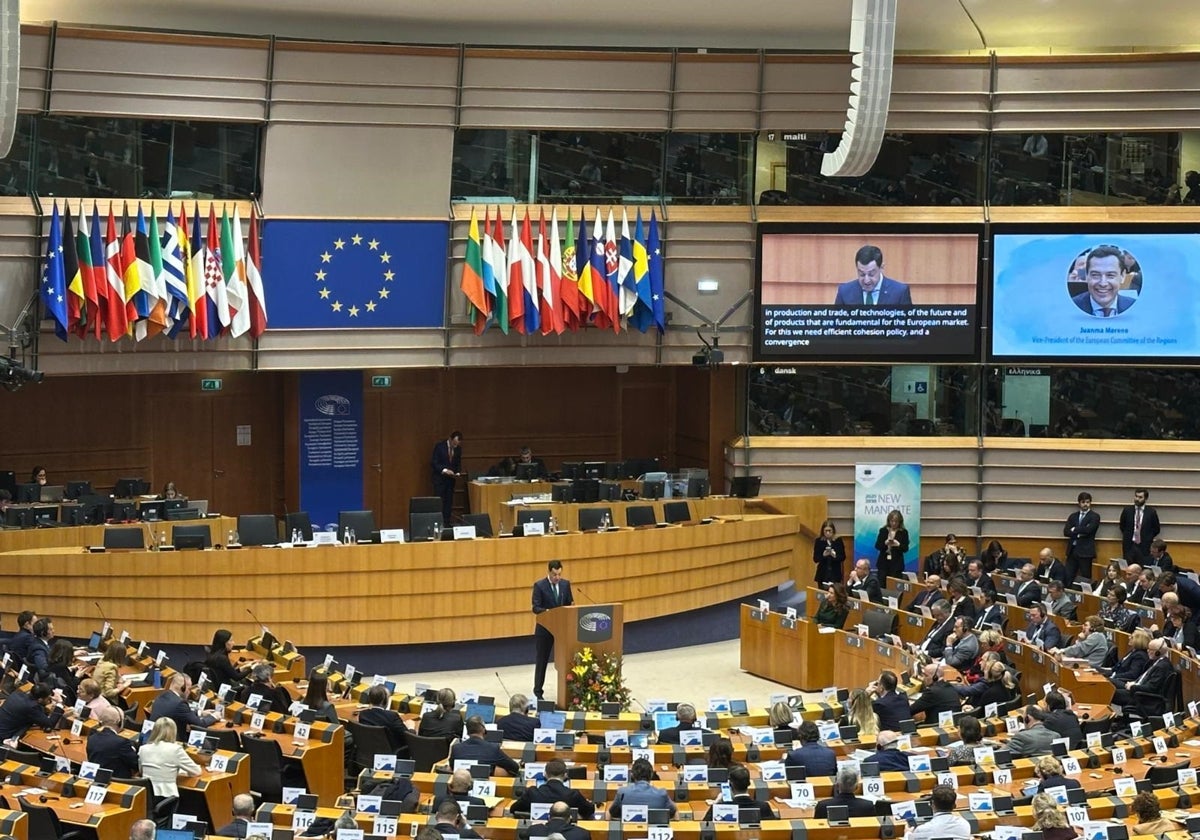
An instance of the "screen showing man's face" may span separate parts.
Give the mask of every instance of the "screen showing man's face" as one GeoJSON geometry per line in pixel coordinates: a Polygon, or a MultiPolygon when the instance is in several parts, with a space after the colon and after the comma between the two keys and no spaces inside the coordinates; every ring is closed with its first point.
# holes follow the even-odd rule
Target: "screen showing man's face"
{"type": "Polygon", "coordinates": [[[1090,260],[1087,271],[1087,282],[1090,295],[1097,305],[1104,307],[1110,307],[1115,305],[1121,280],[1121,269],[1119,257],[1115,256],[1106,256],[1090,260]]]}
{"type": "Polygon", "coordinates": [[[861,289],[865,292],[871,292],[875,290],[879,284],[883,276],[883,271],[876,261],[873,260],[867,264],[856,263],[857,275],[857,279],[861,289]]]}

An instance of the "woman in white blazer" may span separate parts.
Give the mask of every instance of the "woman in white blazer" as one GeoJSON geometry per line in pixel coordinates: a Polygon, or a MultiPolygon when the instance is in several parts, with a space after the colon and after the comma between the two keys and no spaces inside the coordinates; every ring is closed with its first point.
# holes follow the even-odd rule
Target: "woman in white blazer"
{"type": "Polygon", "coordinates": [[[160,798],[178,796],[177,779],[180,775],[195,777],[201,774],[201,768],[187,754],[183,746],[177,742],[177,727],[173,718],[163,717],[155,722],[146,743],[139,749],[138,757],[141,775],[151,781],[155,796],[160,798]]]}

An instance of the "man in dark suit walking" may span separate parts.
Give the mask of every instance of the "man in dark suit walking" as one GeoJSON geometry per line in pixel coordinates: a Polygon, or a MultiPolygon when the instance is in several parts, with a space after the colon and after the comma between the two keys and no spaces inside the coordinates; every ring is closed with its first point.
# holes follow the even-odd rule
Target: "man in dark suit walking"
{"type": "Polygon", "coordinates": [[[436,494],[442,499],[443,517],[443,527],[448,527],[451,518],[455,481],[461,470],[461,449],[462,433],[456,430],[452,432],[447,440],[438,442],[433,449],[431,466],[433,487],[436,494]]]}
{"type": "Polygon", "coordinates": [[[1119,526],[1122,536],[1122,546],[1123,556],[1131,563],[1135,562],[1141,565],[1147,565],[1149,548],[1161,530],[1159,517],[1155,508],[1147,504],[1149,494],[1147,489],[1139,488],[1134,491],[1133,504],[1122,509],[1119,521],[1119,526]]]}
{"type": "MultiPolygon", "coordinates": [[[[534,583],[532,594],[532,610],[535,615],[557,607],[573,605],[573,597],[569,580],[562,577],[562,561],[552,559],[548,564],[548,575],[534,583]]],[[[535,627],[535,646],[536,654],[534,684],[534,696],[541,700],[544,695],[544,683],[547,665],[554,645],[554,636],[540,624],[535,627]]]]}
{"type": "Polygon", "coordinates": [[[882,250],[875,245],[864,245],[854,255],[857,278],[839,285],[834,305],[855,306],[913,306],[909,286],[884,275],[882,250]]]}
{"type": "Polygon", "coordinates": [[[1099,514],[1091,510],[1092,502],[1092,495],[1086,491],[1079,493],[1077,500],[1079,509],[1068,517],[1063,532],[1068,541],[1065,584],[1072,588],[1077,577],[1080,573],[1088,580],[1092,580],[1092,562],[1096,556],[1095,536],[1101,523],[1099,514]]]}

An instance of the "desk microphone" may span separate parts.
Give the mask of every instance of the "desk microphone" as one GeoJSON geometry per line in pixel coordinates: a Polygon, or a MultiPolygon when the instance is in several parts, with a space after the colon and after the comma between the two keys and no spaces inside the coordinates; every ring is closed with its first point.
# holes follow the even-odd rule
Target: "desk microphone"
{"type": "Polygon", "coordinates": [[[632,702],[636,703],[643,713],[649,715],[648,709],[635,697],[631,696],[630,698],[632,702]]]}
{"type": "Polygon", "coordinates": [[[98,601],[93,601],[94,605],[96,606],[98,611],[101,616],[104,623],[109,623],[107,618],[104,613],[98,601]]]}
{"type": "Polygon", "coordinates": [[[260,629],[266,634],[270,634],[269,628],[259,620],[252,610],[247,607],[246,611],[251,617],[254,621],[260,625],[260,629]]]}
{"type": "MultiPolygon", "coordinates": [[[[502,689],[507,697],[510,698],[514,695],[510,692],[507,688],[498,671],[495,671],[494,674],[502,689]]],[[[510,709],[510,712],[513,712],[517,710],[510,709]]],[[[522,714],[527,710],[521,710],[522,714]]]]}
{"type": "Polygon", "coordinates": [[[580,595],[589,602],[594,605],[599,604],[595,600],[591,598],[579,588],[573,588],[573,593],[576,593],[580,595]]]}

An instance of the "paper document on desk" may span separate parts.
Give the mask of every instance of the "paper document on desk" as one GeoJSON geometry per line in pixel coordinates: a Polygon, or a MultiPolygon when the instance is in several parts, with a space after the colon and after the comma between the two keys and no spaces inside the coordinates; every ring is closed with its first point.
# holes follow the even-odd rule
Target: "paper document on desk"
{"type": "Polygon", "coordinates": [[[831,634],[836,632],[837,628],[822,625],[818,629],[818,633],[823,634],[831,634]]]}

